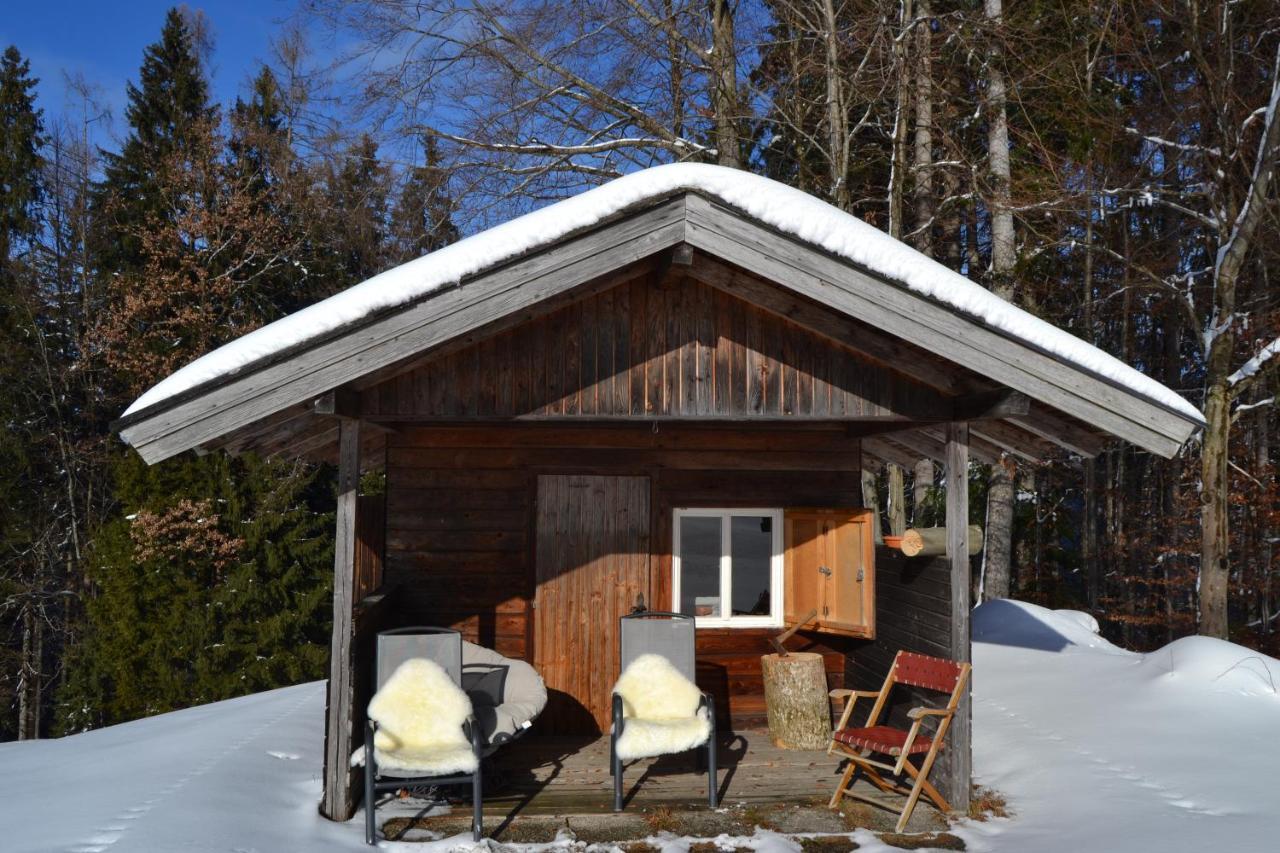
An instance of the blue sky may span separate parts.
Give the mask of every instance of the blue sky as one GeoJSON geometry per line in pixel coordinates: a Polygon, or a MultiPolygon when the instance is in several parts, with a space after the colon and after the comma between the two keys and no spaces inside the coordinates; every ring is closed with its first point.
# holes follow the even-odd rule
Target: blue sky
{"type": "MultiPolygon", "coordinates": [[[[13,43],[31,62],[33,76],[39,77],[38,95],[48,123],[62,114],[68,99],[63,74],[79,73],[100,87],[99,96],[113,114],[115,135],[123,131],[126,81],[136,81],[145,46],[158,40],[166,11],[178,3],[147,0],[75,0],[0,0],[0,49],[13,43]]],[[[248,81],[260,64],[270,58],[270,40],[279,30],[279,22],[294,12],[295,0],[211,0],[186,4],[204,12],[213,25],[214,49],[210,71],[215,99],[224,105],[246,90],[248,81]]],[[[109,144],[109,138],[99,138],[100,144],[109,144]]]]}

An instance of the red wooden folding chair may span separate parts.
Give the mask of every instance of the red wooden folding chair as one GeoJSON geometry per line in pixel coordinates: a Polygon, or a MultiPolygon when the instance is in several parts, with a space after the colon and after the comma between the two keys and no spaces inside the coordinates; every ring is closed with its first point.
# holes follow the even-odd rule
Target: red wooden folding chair
{"type": "Polygon", "coordinates": [[[829,805],[834,809],[845,795],[883,807],[881,802],[851,790],[851,780],[859,769],[882,791],[899,793],[907,797],[896,827],[897,832],[903,831],[922,792],[943,812],[951,811],[949,804],[927,778],[941,749],[969,677],[972,665],[903,651],[899,651],[881,689],[877,691],[833,690],[831,696],[846,703],[827,752],[848,757],[848,763],[829,805]],[[944,708],[916,707],[907,714],[912,724],[909,731],[879,724],[894,684],[903,684],[950,695],[944,708]],[[876,698],[864,728],[852,728],[847,725],[854,707],[859,698],[876,698]],[[881,770],[899,779],[906,775],[914,781],[910,787],[887,780],[881,770]],[[933,718],[937,725],[932,734],[921,731],[926,718],[933,718]],[[875,759],[873,755],[889,755],[893,763],[875,759]],[[908,760],[912,756],[923,756],[918,767],[908,760]]]}

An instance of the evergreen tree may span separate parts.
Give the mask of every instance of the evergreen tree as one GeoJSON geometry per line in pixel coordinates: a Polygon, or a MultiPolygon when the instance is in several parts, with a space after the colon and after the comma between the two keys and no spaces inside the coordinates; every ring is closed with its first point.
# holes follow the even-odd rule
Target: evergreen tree
{"type": "Polygon", "coordinates": [[[184,457],[159,466],[148,466],[129,452],[116,464],[118,497],[123,511],[98,532],[91,564],[97,593],[88,605],[88,629],[71,662],[69,684],[62,695],[61,729],[70,732],[323,677],[331,612],[331,487],[326,473],[310,467],[252,457],[184,457]]]}
{"type": "Polygon", "coordinates": [[[457,240],[460,235],[452,220],[455,205],[448,192],[447,173],[441,168],[438,148],[434,137],[427,137],[424,142],[425,164],[410,168],[391,216],[392,249],[396,262],[405,262],[441,248],[457,240]]]}
{"type": "Polygon", "coordinates": [[[0,263],[7,263],[14,245],[19,241],[34,234],[37,226],[35,207],[41,196],[41,159],[39,151],[43,141],[42,111],[35,107],[35,87],[38,81],[30,76],[29,63],[14,46],[9,46],[0,58],[0,263]]]}
{"type": "Polygon", "coordinates": [[[103,222],[97,253],[100,266],[109,273],[138,268],[142,262],[142,234],[148,216],[162,214],[164,206],[157,172],[161,165],[192,146],[201,125],[216,119],[217,108],[210,103],[208,87],[190,25],[179,8],[168,11],[159,41],[145,48],[138,84],[128,83],[126,117],[130,131],[119,153],[104,152],[105,170],[97,202],[103,222]]]}
{"type": "Polygon", "coordinates": [[[35,106],[35,79],[30,76],[29,64],[12,45],[0,57],[0,543],[0,703],[16,712],[0,717],[0,739],[38,737],[41,725],[41,692],[46,673],[42,615],[51,579],[39,543],[40,520],[43,516],[39,483],[52,462],[40,448],[42,421],[38,397],[29,378],[37,359],[35,277],[30,255],[39,226],[39,203],[43,194],[41,148],[45,142],[41,110],[35,106]]]}
{"type": "Polygon", "coordinates": [[[388,231],[388,171],[378,158],[377,143],[366,133],[344,153],[335,170],[331,168],[326,184],[327,215],[318,221],[326,230],[324,241],[329,247],[329,269],[323,277],[326,291],[317,296],[326,296],[371,277],[385,268],[388,231]]]}

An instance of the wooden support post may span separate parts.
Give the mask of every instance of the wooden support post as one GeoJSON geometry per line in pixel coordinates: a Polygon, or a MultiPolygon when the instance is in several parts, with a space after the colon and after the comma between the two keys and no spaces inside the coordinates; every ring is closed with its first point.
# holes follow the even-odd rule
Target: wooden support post
{"type": "Polygon", "coordinates": [[[332,821],[349,821],[355,811],[350,761],[353,745],[354,690],[352,680],[354,572],[360,467],[360,420],[339,418],[339,451],[331,651],[327,698],[325,752],[321,813],[332,821]]]}
{"type": "MultiPolygon", "coordinates": [[[[966,422],[947,424],[945,453],[946,473],[946,509],[947,553],[950,564],[952,615],[951,653],[953,660],[971,662],[970,541],[968,479],[969,455],[969,428],[966,422]]],[[[962,814],[968,813],[972,767],[971,744],[971,700],[972,682],[970,678],[953,720],[947,749],[950,773],[948,798],[955,809],[962,814]]]]}

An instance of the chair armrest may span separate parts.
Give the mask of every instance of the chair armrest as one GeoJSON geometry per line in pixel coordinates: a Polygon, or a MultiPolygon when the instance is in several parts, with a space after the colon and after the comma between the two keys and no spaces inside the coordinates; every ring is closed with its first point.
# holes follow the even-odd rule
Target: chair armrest
{"type": "Polygon", "coordinates": [[[615,738],[621,735],[625,722],[622,696],[614,692],[612,695],[612,719],[613,723],[611,735],[615,738]]]}
{"type": "Polygon", "coordinates": [[[829,698],[841,701],[855,701],[860,698],[873,698],[879,696],[879,691],[875,691],[855,690],[843,688],[829,690],[829,698]]]}
{"type": "Polygon", "coordinates": [[[934,709],[922,707],[917,707],[908,712],[908,718],[914,720],[920,720],[927,716],[949,717],[954,715],[954,710],[950,709],[934,709]]]}
{"type": "Polygon", "coordinates": [[[467,717],[463,724],[464,731],[468,735],[471,745],[473,753],[480,758],[483,748],[483,739],[481,730],[475,717],[472,715],[467,717]]]}

